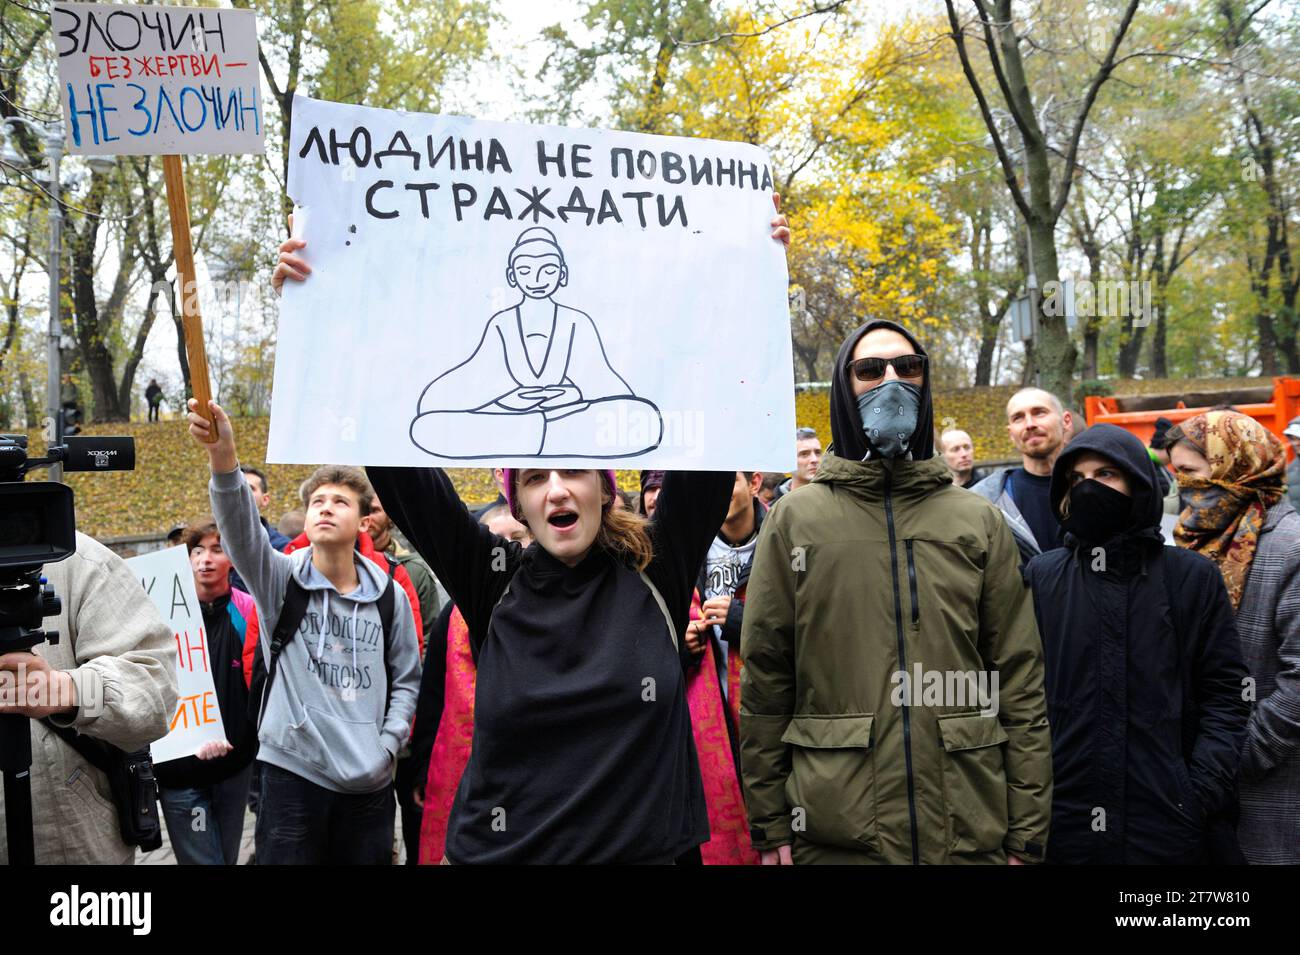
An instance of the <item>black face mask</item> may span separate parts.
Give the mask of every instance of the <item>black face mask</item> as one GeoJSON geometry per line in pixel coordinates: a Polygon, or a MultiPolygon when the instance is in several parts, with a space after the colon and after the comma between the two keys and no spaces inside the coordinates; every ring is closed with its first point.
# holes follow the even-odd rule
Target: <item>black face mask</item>
{"type": "Polygon", "coordinates": [[[1062,527],[1081,540],[1093,543],[1104,543],[1131,526],[1133,501],[1131,497],[1093,479],[1086,479],[1074,485],[1069,494],[1069,516],[1061,520],[1062,527]]]}

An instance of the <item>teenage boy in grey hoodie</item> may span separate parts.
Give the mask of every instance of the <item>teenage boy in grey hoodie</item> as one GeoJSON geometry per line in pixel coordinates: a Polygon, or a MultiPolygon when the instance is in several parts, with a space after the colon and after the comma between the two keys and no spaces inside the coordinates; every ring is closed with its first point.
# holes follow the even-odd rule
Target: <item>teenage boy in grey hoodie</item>
{"type": "Polygon", "coordinates": [[[217,440],[209,445],[210,426],[190,399],[190,433],[208,453],[211,467],[210,500],[225,549],[256,601],[260,622],[260,651],[270,672],[270,645],[292,576],[309,594],[307,610],[293,639],[285,645],[264,704],[259,733],[261,777],[255,847],[259,864],[390,864],[394,818],[393,780],[397,754],[409,735],[419,689],[418,643],[408,600],[402,587],[393,587],[392,632],[383,632],[377,601],[390,583],[389,574],[354,550],[362,516],[369,512],[371,492],[363,475],[351,468],[322,469],[307,484],[305,533],[312,545],[287,556],[274,550],[261,528],[258,510],[239,466],[230,419],[214,401],[209,404],[217,427],[217,440]]]}

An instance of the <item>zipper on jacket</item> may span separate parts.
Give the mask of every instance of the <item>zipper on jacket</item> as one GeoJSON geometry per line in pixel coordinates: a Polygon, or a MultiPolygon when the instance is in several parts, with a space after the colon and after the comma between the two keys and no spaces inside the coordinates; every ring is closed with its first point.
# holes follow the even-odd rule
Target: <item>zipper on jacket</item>
{"type": "Polygon", "coordinates": [[[914,560],[912,538],[905,540],[908,569],[909,587],[911,605],[911,622],[916,625],[919,621],[919,609],[917,583],[917,578],[914,560]]]}
{"type": "MultiPolygon", "coordinates": [[[[906,674],[907,668],[902,617],[900,584],[897,563],[897,549],[892,502],[892,471],[887,463],[885,467],[884,494],[885,510],[890,550],[897,647],[900,669],[906,674]]],[[[916,811],[910,731],[910,712],[906,699],[902,706],[903,736],[906,773],[912,864],[919,865],[918,825],[916,811]]]]}

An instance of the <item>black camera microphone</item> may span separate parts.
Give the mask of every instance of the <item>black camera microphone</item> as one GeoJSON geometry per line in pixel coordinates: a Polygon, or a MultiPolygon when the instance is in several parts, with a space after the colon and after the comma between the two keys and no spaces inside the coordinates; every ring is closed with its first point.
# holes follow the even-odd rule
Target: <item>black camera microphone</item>
{"type": "Polygon", "coordinates": [[[122,471],[135,469],[135,446],[133,437],[68,436],[64,440],[65,450],[63,458],[64,471],[69,472],[122,471]]]}

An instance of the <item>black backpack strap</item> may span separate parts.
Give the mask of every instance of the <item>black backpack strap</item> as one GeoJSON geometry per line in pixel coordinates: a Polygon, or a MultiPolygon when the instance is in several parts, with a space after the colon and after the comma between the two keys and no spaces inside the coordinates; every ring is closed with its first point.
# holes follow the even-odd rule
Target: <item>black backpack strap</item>
{"type": "Polygon", "coordinates": [[[388,653],[388,640],[392,632],[395,610],[395,572],[398,564],[385,554],[384,558],[388,568],[388,579],[384,590],[378,599],[377,606],[382,628],[381,637],[383,641],[382,651],[388,682],[388,695],[391,700],[393,681],[393,674],[388,653]]]}
{"type": "Polygon", "coordinates": [[[279,655],[297,633],[305,616],[309,600],[309,593],[301,585],[295,577],[290,576],[283,605],[270,641],[270,650],[273,667],[279,655]]]}
{"type": "Polygon", "coordinates": [[[109,753],[106,748],[106,744],[81,734],[70,727],[57,726],[47,717],[40,720],[45,727],[68,744],[84,759],[94,767],[102,772],[109,773],[111,764],[109,753]]]}
{"type": "Polygon", "coordinates": [[[395,580],[391,569],[386,587],[377,600],[377,605],[383,631],[386,636],[392,632],[395,609],[395,580]]]}
{"type": "Polygon", "coordinates": [[[120,837],[124,843],[149,851],[162,846],[161,825],[158,808],[158,790],[149,746],[127,753],[109,743],[80,734],[70,728],[57,726],[46,717],[40,721],[52,732],[64,741],[88,763],[105,775],[118,816],[120,837]]]}
{"type": "MultiPolygon", "coordinates": [[[[285,647],[296,635],[307,610],[309,595],[295,577],[291,575],[286,588],[285,598],[274,630],[270,640],[270,658],[265,681],[259,701],[256,723],[259,732],[266,705],[278,667],[278,660],[285,647]]],[[[261,647],[256,649],[260,655],[261,647]]]]}

